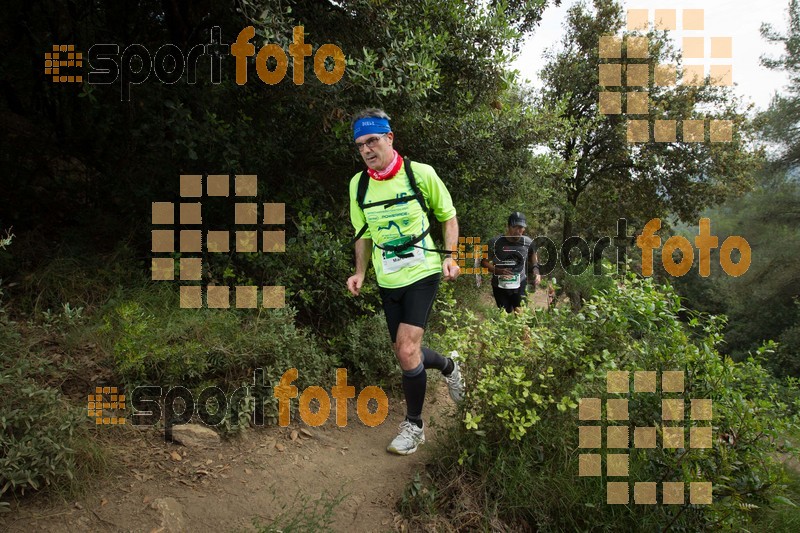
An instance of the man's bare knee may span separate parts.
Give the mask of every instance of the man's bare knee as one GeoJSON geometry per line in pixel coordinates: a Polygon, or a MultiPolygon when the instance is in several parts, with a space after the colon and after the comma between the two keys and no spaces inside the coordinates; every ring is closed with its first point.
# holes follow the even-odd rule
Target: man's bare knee
{"type": "Polygon", "coordinates": [[[421,361],[420,355],[421,351],[418,345],[412,342],[405,343],[398,343],[398,347],[395,353],[403,370],[411,370],[417,367],[421,361]]]}
{"type": "Polygon", "coordinates": [[[424,329],[401,322],[398,332],[397,338],[395,344],[395,353],[403,370],[411,370],[417,367],[421,362],[421,346],[424,329]]]}

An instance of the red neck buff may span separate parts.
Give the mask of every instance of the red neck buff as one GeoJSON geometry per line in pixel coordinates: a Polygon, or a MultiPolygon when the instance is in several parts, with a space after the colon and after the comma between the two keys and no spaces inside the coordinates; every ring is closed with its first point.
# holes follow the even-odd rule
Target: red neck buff
{"type": "Polygon", "coordinates": [[[373,179],[380,181],[388,180],[394,177],[399,171],[403,164],[403,159],[396,150],[393,150],[394,155],[392,160],[387,167],[382,170],[367,169],[369,176],[373,179]]]}

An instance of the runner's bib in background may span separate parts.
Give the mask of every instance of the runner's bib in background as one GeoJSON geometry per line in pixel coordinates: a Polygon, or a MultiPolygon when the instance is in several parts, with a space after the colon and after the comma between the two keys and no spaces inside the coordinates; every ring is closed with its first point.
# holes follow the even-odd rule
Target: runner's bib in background
{"type": "MultiPolygon", "coordinates": [[[[498,275],[497,277],[498,287],[504,289],[518,289],[521,284],[521,273],[518,272],[507,275],[498,275]]],[[[504,261],[502,262],[497,262],[496,267],[512,269],[516,266],[516,262],[512,261],[504,261]]]]}
{"type": "Polygon", "coordinates": [[[499,236],[489,240],[488,245],[488,260],[498,268],[505,268],[509,273],[505,275],[493,275],[491,279],[492,286],[500,289],[516,291],[525,289],[527,282],[527,269],[529,256],[535,250],[532,239],[524,235],[519,237],[507,236],[499,236]]]}
{"type": "Polygon", "coordinates": [[[521,278],[520,274],[511,274],[513,275],[502,276],[498,276],[498,287],[504,289],[518,289],[520,286],[521,278]]]}

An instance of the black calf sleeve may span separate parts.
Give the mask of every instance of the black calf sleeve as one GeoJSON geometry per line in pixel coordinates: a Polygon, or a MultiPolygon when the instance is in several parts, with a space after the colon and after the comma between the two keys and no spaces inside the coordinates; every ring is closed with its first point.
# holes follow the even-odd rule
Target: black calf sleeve
{"type": "Polygon", "coordinates": [[[438,369],[445,375],[449,375],[452,371],[454,367],[452,360],[443,356],[431,349],[426,347],[422,347],[423,363],[425,369],[432,368],[438,369]]]}
{"type": "Polygon", "coordinates": [[[421,415],[425,398],[427,379],[424,366],[421,364],[416,368],[409,371],[403,371],[402,383],[407,406],[407,418],[421,427],[422,421],[421,415]]]}
{"type": "Polygon", "coordinates": [[[440,370],[440,371],[445,369],[447,365],[447,359],[438,353],[431,349],[426,347],[422,347],[423,361],[424,369],[433,368],[440,370]]]}

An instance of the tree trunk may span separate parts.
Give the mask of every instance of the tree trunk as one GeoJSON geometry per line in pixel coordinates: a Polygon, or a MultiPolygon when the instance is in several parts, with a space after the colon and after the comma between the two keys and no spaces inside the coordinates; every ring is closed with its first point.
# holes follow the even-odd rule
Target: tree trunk
{"type": "Polygon", "coordinates": [[[562,242],[566,241],[569,237],[573,236],[573,221],[576,211],[577,202],[579,193],[576,191],[570,191],[567,198],[568,206],[564,211],[563,231],[562,236],[562,242]]]}
{"type": "Polygon", "coordinates": [[[562,242],[566,241],[572,234],[573,228],[573,223],[571,213],[567,210],[565,210],[564,213],[563,229],[562,236],[562,242]]]}

